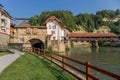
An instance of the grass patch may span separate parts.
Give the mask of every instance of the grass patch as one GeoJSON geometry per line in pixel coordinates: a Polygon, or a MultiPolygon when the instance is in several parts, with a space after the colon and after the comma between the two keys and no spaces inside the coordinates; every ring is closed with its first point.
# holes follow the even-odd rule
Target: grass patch
{"type": "Polygon", "coordinates": [[[0,56],[7,55],[8,54],[12,54],[10,52],[6,51],[2,52],[0,52],[0,56]]]}
{"type": "Polygon", "coordinates": [[[54,65],[51,65],[49,61],[46,60],[41,57],[40,58],[37,56],[30,54],[26,53],[26,54],[20,57],[14,62],[3,71],[0,75],[0,80],[75,80],[75,78],[68,74],[69,73],[64,72],[58,67],[54,65]]]}

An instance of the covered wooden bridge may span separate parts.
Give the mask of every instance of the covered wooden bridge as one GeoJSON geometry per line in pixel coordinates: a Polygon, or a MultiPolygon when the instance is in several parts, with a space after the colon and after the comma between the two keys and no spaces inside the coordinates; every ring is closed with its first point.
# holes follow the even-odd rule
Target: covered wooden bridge
{"type": "Polygon", "coordinates": [[[98,42],[113,42],[118,41],[118,35],[117,35],[113,33],[71,33],[68,35],[68,39],[74,41],[78,42],[79,41],[83,42],[84,41],[91,42],[92,44],[93,45],[98,46],[98,42]]]}

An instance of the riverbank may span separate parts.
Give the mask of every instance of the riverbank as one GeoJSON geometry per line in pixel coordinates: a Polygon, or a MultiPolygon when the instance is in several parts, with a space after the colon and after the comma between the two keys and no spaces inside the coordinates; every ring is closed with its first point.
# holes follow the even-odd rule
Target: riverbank
{"type": "Polygon", "coordinates": [[[19,58],[12,64],[3,71],[0,75],[0,80],[75,80],[75,78],[74,78],[70,75],[68,73],[61,71],[63,70],[58,67],[54,65],[51,65],[49,61],[47,61],[44,59],[40,57],[27,53],[23,55],[19,58]]]}

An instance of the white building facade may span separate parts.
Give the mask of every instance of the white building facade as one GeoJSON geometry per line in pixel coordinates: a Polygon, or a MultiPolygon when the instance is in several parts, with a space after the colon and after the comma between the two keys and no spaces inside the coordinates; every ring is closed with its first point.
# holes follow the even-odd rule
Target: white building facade
{"type": "Polygon", "coordinates": [[[0,32],[7,33],[5,34],[10,34],[10,21],[11,17],[4,9],[0,7],[0,32]]]}
{"type": "Polygon", "coordinates": [[[10,36],[9,37],[10,33],[10,21],[11,17],[1,6],[0,8],[0,51],[3,51],[7,49],[7,46],[9,42],[10,36]]]}
{"type": "Polygon", "coordinates": [[[64,33],[64,28],[65,30],[64,25],[61,21],[60,23],[60,19],[59,21],[55,16],[50,16],[52,17],[49,17],[45,23],[46,23],[47,31],[48,39],[51,40],[56,40],[60,41],[64,40],[64,36],[65,38],[64,33]]]}

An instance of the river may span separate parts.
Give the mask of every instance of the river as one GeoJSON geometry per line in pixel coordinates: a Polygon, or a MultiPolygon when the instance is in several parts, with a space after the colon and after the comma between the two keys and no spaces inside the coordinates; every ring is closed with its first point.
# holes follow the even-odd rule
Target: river
{"type": "MultiPolygon", "coordinates": [[[[71,51],[67,53],[67,57],[68,56],[74,59],[85,62],[88,61],[90,61],[91,64],[98,67],[106,70],[120,75],[120,47],[100,47],[99,49],[87,47],[81,46],[82,47],[78,46],[80,47],[75,47],[71,49],[71,51]]],[[[101,79],[102,80],[115,80],[111,78],[110,77],[104,76],[101,74],[101,73],[95,72],[92,73],[100,77],[101,79]]]]}

